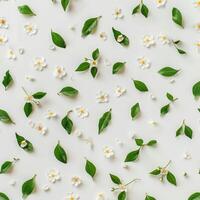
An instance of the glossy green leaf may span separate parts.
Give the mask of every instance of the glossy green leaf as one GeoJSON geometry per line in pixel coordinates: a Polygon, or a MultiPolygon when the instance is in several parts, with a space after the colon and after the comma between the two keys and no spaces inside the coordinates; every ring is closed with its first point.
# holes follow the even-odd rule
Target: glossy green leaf
{"type": "Polygon", "coordinates": [[[147,19],[149,11],[148,7],[144,4],[142,4],[141,7],[141,11],[142,15],[146,17],[147,19]]]}
{"type": "Polygon", "coordinates": [[[166,104],[168,105],[163,106],[160,111],[161,116],[163,116],[167,114],[169,112],[170,108],[170,104],[166,104]]]}
{"type": "Polygon", "coordinates": [[[132,12],[132,16],[133,15],[140,12],[140,4],[138,5],[137,6],[133,8],[132,12]]]}
{"type": "Polygon", "coordinates": [[[136,137],[135,142],[138,146],[143,146],[144,142],[143,139],[137,138],[136,137]]]}
{"type": "Polygon", "coordinates": [[[137,80],[133,80],[134,85],[136,89],[142,92],[147,92],[148,90],[148,89],[145,83],[141,81],[137,80]]]}
{"type": "Polygon", "coordinates": [[[169,77],[173,76],[179,72],[180,70],[175,69],[171,67],[165,67],[161,69],[157,72],[163,76],[168,77],[169,77]]]}
{"type": "Polygon", "coordinates": [[[61,94],[62,94],[69,97],[74,97],[78,95],[78,90],[72,87],[68,86],[66,87],[65,87],[58,93],[61,94]]]}
{"type": "Polygon", "coordinates": [[[124,69],[125,65],[125,62],[118,62],[114,64],[112,70],[112,74],[116,74],[120,72],[124,69]]]}
{"type": "Polygon", "coordinates": [[[97,60],[99,57],[100,53],[98,48],[92,52],[92,56],[93,60],[97,60]]]}
{"type": "Polygon", "coordinates": [[[184,28],[183,24],[183,20],[182,15],[179,9],[174,7],[172,10],[172,19],[175,23],[183,28],[184,28]]]}
{"type": "Polygon", "coordinates": [[[36,175],[34,175],[34,177],[29,180],[25,181],[22,186],[22,195],[23,199],[25,199],[34,192],[35,188],[36,188],[36,184],[35,181],[36,175]]]}
{"type": "Polygon", "coordinates": [[[193,130],[188,126],[186,125],[184,121],[183,122],[180,128],[178,128],[178,130],[176,132],[176,136],[178,136],[182,134],[184,134],[191,139],[192,139],[193,134],[193,130]]]}
{"type": "Polygon", "coordinates": [[[1,192],[0,193],[0,200],[10,200],[8,196],[5,194],[1,192]]]}
{"type": "Polygon", "coordinates": [[[131,115],[132,119],[136,119],[139,115],[141,111],[140,112],[140,107],[139,103],[136,103],[136,104],[132,106],[131,111],[131,115]]]}
{"type": "Polygon", "coordinates": [[[190,196],[188,199],[189,200],[200,200],[200,192],[195,192],[197,193],[194,193],[191,195],[190,196]]]}
{"type": "Polygon", "coordinates": [[[158,175],[162,172],[161,171],[160,169],[156,169],[152,171],[149,173],[152,175],[158,175]]]}
{"type": "Polygon", "coordinates": [[[174,96],[172,94],[168,93],[167,92],[166,97],[172,102],[173,102],[177,100],[177,98],[174,98],[174,96]]]}
{"type": "Polygon", "coordinates": [[[85,71],[89,69],[90,67],[90,63],[88,62],[84,62],[80,64],[75,71],[85,71]]]}
{"type": "Polygon", "coordinates": [[[21,14],[29,16],[35,16],[36,15],[28,5],[21,5],[23,6],[18,6],[18,9],[21,14]]]}
{"type": "Polygon", "coordinates": [[[129,153],[128,154],[125,159],[125,162],[130,162],[134,161],[138,158],[140,150],[140,149],[133,151],[129,153]]]}
{"type": "Polygon", "coordinates": [[[126,200],[126,193],[127,192],[123,191],[119,193],[121,194],[118,195],[118,200],[126,200]]]}
{"type": "Polygon", "coordinates": [[[55,148],[54,150],[54,154],[57,160],[59,160],[61,162],[66,164],[67,162],[67,155],[65,151],[62,146],[61,146],[59,142],[58,143],[55,148]]]}
{"type": "Polygon", "coordinates": [[[115,175],[111,174],[110,173],[110,177],[112,181],[112,182],[118,185],[122,183],[119,177],[115,175]]]}
{"type": "Polygon", "coordinates": [[[26,116],[26,117],[30,117],[29,116],[32,112],[33,111],[33,107],[31,103],[30,102],[26,102],[24,106],[24,112],[26,116]]]}
{"type": "Polygon", "coordinates": [[[38,92],[32,95],[34,98],[35,99],[41,99],[47,94],[44,92],[38,92]]]}
{"type": "Polygon", "coordinates": [[[112,28],[113,34],[116,41],[123,46],[128,46],[129,44],[129,40],[127,36],[123,34],[119,31],[114,28],[112,28]]]}
{"type": "Polygon", "coordinates": [[[15,132],[17,142],[19,146],[19,147],[28,152],[33,152],[34,149],[32,143],[24,138],[24,137],[16,133],[15,132]]]}
{"type": "Polygon", "coordinates": [[[97,67],[92,67],[90,71],[92,75],[93,78],[95,78],[97,74],[98,70],[97,67]]]}
{"type": "Polygon", "coordinates": [[[66,44],[65,41],[61,35],[55,32],[51,31],[51,36],[53,43],[57,46],[61,48],[66,48],[66,44]]]}
{"type": "Polygon", "coordinates": [[[96,173],[96,167],[95,166],[91,161],[87,160],[86,161],[85,169],[88,174],[92,177],[94,177],[96,173]]]}
{"type": "Polygon", "coordinates": [[[62,119],[61,123],[63,127],[67,132],[69,134],[71,134],[73,127],[73,123],[71,119],[67,116],[66,116],[62,119]]]}
{"type": "Polygon", "coordinates": [[[96,18],[91,18],[86,20],[83,26],[82,31],[82,36],[87,36],[95,31],[97,27],[99,19],[101,18],[99,17],[94,17],[96,18]]]}
{"type": "Polygon", "coordinates": [[[167,177],[168,182],[176,186],[177,185],[175,176],[169,171],[168,170],[167,177]]]}
{"type": "Polygon", "coordinates": [[[70,0],[61,0],[61,4],[63,8],[63,9],[65,12],[68,6],[69,6],[70,0]]]}
{"type": "Polygon", "coordinates": [[[198,82],[194,84],[192,88],[192,92],[195,98],[200,97],[200,81],[198,81],[198,82]]]}
{"type": "Polygon", "coordinates": [[[147,146],[155,146],[157,143],[157,141],[155,140],[150,140],[147,144],[147,146]]]}
{"type": "Polygon", "coordinates": [[[102,133],[102,132],[109,124],[111,120],[111,108],[109,111],[104,113],[100,119],[98,125],[98,134],[102,133]]]}
{"type": "Polygon", "coordinates": [[[9,124],[14,123],[7,112],[4,110],[0,109],[0,120],[1,122],[9,124]]]}
{"type": "Polygon", "coordinates": [[[156,200],[154,197],[147,195],[146,194],[145,200],[156,200]]]}
{"type": "Polygon", "coordinates": [[[0,174],[7,173],[8,173],[11,168],[12,168],[13,164],[14,163],[10,161],[6,161],[1,165],[0,174]]]}
{"type": "Polygon", "coordinates": [[[6,72],[3,79],[2,84],[4,85],[5,89],[5,90],[12,84],[13,80],[13,79],[9,71],[10,70],[6,71],[6,72]]]}

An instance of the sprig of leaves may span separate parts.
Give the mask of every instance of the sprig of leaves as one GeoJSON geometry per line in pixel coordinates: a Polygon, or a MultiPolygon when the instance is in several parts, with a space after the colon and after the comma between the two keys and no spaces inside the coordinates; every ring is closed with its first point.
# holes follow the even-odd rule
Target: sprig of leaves
{"type": "Polygon", "coordinates": [[[16,133],[15,132],[17,142],[19,146],[19,147],[28,152],[33,152],[34,150],[32,143],[24,138],[24,137],[16,133]]]}
{"type": "Polygon", "coordinates": [[[174,7],[172,10],[172,20],[178,25],[183,28],[184,28],[183,23],[183,19],[181,11],[177,8],[174,7]]]}
{"type": "Polygon", "coordinates": [[[96,166],[90,161],[86,159],[85,169],[88,174],[93,178],[95,176],[96,172],[96,166]]]}
{"type": "Polygon", "coordinates": [[[139,4],[135,7],[134,7],[132,11],[132,15],[136,14],[137,13],[141,13],[146,19],[148,17],[149,11],[148,7],[143,3],[143,0],[141,0],[140,3],[141,4],[139,4]]]}
{"type": "Polygon", "coordinates": [[[179,45],[180,46],[182,42],[179,40],[175,41],[172,41],[173,44],[179,54],[188,54],[182,49],[180,49],[179,45]]]}
{"type": "Polygon", "coordinates": [[[18,11],[22,14],[28,16],[36,16],[36,15],[28,5],[21,5],[23,6],[18,6],[18,11]]]}
{"type": "Polygon", "coordinates": [[[157,143],[157,141],[155,140],[151,140],[146,143],[144,143],[143,139],[137,138],[135,140],[136,145],[140,147],[139,148],[135,150],[128,153],[126,157],[124,162],[132,162],[136,160],[139,156],[141,149],[146,146],[152,147],[156,145],[157,143]]]}
{"type": "Polygon", "coordinates": [[[111,108],[109,111],[105,112],[99,120],[98,127],[98,134],[101,134],[104,130],[109,124],[111,120],[112,115],[111,114],[111,110],[112,112],[111,108]]]}
{"type": "Polygon", "coordinates": [[[139,80],[133,80],[133,81],[135,88],[141,92],[148,92],[148,88],[145,83],[139,80]]]}
{"type": "Polygon", "coordinates": [[[113,34],[116,41],[117,42],[123,46],[129,46],[129,38],[125,35],[123,34],[118,30],[113,27],[112,28],[113,34]]]}
{"type": "Polygon", "coordinates": [[[25,199],[30,195],[33,193],[36,188],[36,184],[35,181],[36,175],[34,175],[33,178],[30,179],[24,182],[22,186],[22,195],[23,199],[25,199]]]}
{"type": "Polygon", "coordinates": [[[169,161],[166,166],[162,167],[158,167],[152,171],[151,170],[150,174],[155,176],[159,176],[159,180],[162,182],[163,182],[165,178],[166,178],[168,182],[176,186],[177,184],[176,178],[172,172],[171,172],[167,169],[169,165],[172,162],[170,161],[169,161]]]}
{"type": "Polygon", "coordinates": [[[95,78],[97,74],[98,70],[97,65],[98,65],[98,61],[100,58],[100,52],[98,48],[96,49],[92,52],[92,59],[88,58],[85,58],[85,61],[80,64],[76,69],[75,71],[79,72],[88,71],[86,70],[90,69],[90,72],[93,78],[95,78]]]}
{"type": "Polygon", "coordinates": [[[15,124],[9,115],[5,110],[1,109],[0,110],[0,121],[7,124],[15,124]]]}
{"type": "Polygon", "coordinates": [[[185,120],[184,119],[180,127],[177,129],[176,134],[177,137],[183,134],[189,138],[192,139],[193,134],[193,130],[188,126],[185,124],[185,120]]]}
{"type": "Polygon", "coordinates": [[[6,91],[8,87],[10,87],[13,81],[13,79],[9,71],[10,70],[6,71],[6,72],[3,78],[2,84],[4,85],[5,89],[6,91]]]}
{"type": "Polygon", "coordinates": [[[57,46],[61,48],[66,48],[66,43],[62,36],[58,33],[51,30],[51,36],[53,43],[57,46]]]}
{"type": "Polygon", "coordinates": [[[61,147],[60,143],[59,141],[54,150],[54,154],[56,158],[56,159],[65,164],[67,163],[67,156],[66,152],[62,146],[61,147]]]}

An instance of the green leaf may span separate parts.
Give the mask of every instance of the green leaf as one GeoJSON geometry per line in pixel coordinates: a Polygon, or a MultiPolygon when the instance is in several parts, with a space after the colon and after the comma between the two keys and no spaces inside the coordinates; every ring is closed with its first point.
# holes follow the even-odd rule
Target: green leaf
{"type": "Polygon", "coordinates": [[[169,171],[168,170],[167,177],[168,182],[176,186],[177,185],[175,176],[169,171]]]}
{"type": "Polygon", "coordinates": [[[99,57],[100,53],[98,48],[92,52],[92,56],[93,60],[97,60],[99,57]]]}
{"type": "Polygon", "coordinates": [[[92,177],[94,177],[96,173],[96,167],[95,166],[91,161],[87,160],[86,161],[85,169],[88,174],[92,177]]]}
{"type": "Polygon", "coordinates": [[[131,115],[132,119],[134,119],[138,117],[140,113],[140,107],[139,103],[136,103],[136,104],[132,106],[131,111],[131,115]]]}
{"type": "Polygon", "coordinates": [[[9,172],[9,171],[12,167],[13,166],[13,162],[9,161],[5,161],[1,166],[0,174],[6,173],[9,172]]]}
{"type": "Polygon", "coordinates": [[[0,192],[0,200],[10,200],[6,194],[0,192]]]}
{"type": "Polygon", "coordinates": [[[61,3],[64,11],[66,11],[67,8],[70,2],[70,0],[61,0],[61,3]]]}
{"type": "Polygon", "coordinates": [[[200,192],[195,192],[197,193],[194,193],[191,195],[190,196],[188,199],[189,200],[200,200],[200,192]]]}
{"type": "Polygon", "coordinates": [[[138,158],[140,150],[140,149],[133,151],[129,153],[128,154],[125,159],[125,162],[130,162],[134,161],[138,158]]]}
{"type": "Polygon", "coordinates": [[[168,93],[166,95],[168,99],[172,102],[173,102],[178,99],[176,98],[174,98],[172,94],[168,93]]]}
{"type": "Polygon", "coordinates": [[[85,71],[89,69],[90,67],[90,63],[88,62],[84,62],[80,64],[75,71],[85,71]]]}
{"type": "Polygon", "coordinates": [[[19,146],[19,147],[28,152],[33,152],[34,149],[32,143],[24,138],[25,137],[18,135],[20,134],[15,133],[16,135],[16,139],[19,146]]]}
{"type": "Polygon", "coordinates": [[[113,65],[112,74],[116,74],[120,72],[124,69],[125,65],[126,62],[118,62],[113,65]]]}
{"type": "Polygon", "coordinates": [[[179,9],[178,9],[174,7],[172,10],[172,19],[175,23],[183,28],[184,28],[183,24],[183,20],[182,15],[179,9]]]}
{"type": "Polygon", "coordinates": [[[135,142],[138,146],[143,146],[144,142],[143,139],[139,139],[137,138],[136,137],[135,142]]]}
{"type": "Polygon", "coordinates": [[[156,200],[154,197],[147,195],[146,194],[145,200],[156,200]]]}
{"type": "Polygon", "coordinates": [[[111,108],[109,111],[104,113],[102,117],[100,119],[98,125],[98,134],[100,134],[109,124],[111,120],[111,108]]]}
{"type": "Polygon", "coordinates": [[[149,11],[147,6],[144,4],[142,4],[141,9],[141,11],[142,15],[146,17],[147,19],[149,11]]]}
{"type": "Polygon", "coordinates": [[[158,175],[162,172],[161,171],[160,169],[156,169],[152,171],[149,173],[152,175],[158,175]]]}
{"type": "Polygon", "coordinates": [[[21,5],[23,6],[18,6],[18,9],[21,14],[29,16],[36,16],[36,15],[31,9],[28,5],[21,5]]]}
{"type": "Polygon", "coordinates": [[[33,107],[31,103],[30,102],[26,102],[24,106],[24,112],[26,116],[26,117],[30,117],[29,116],[32,112],[33,111],[33,107]]]}
{"type": "Polygon", "coordinates": [[[112,181],[112,182],[118,185],[122,183],[119,177],[115,175],[111,174],[110,173],[110,177],[112,181]]]}
{"type": "Polygon", "coordinates": [[[133,15],[140,12],[140,4],[138,5],[137,6],[133,8],[132,15],[133,15]]]}
{"type": "Polygon", "coordinates": [[[160,111],[161,116],[163,116],[167,114],[169,112],[170,108],[170,104],[166,104],[168,105],[163,106],[160,111]]]}
{"type": "Polygon", "coordinates": [[[192,138],[193,132],[191,128],[189,126],[185,125],[185,131],[184,131],[186,136],[190,138],[191,140],[192,138]]]}
{"type": "Polygon", "coordinates": [[[22,191],[23,197],[24,199],[28,197],[29,195],[33,193],[36,187],[35,181],[36,175],[34,175],[34,177],[29,180],[25,181],[22,186],[22,191]]]}
{"type": "Polygon", "coordinates": [[[147,146],[155,146],[157,143],[157,141],[155,140],[150,140],[147,144],[147,146]]]}
{"type": "Polygon", "coordinates": [[[59,142],[58,143],[55,148],[54,150],[54,154],[57,160],[59,160],[61,162],[66,164],[67,162],[67,155],[65,151],[62,147],[59,142]]]}
{"type": "Polygon", "coordinates": [[[141,81],[137,80],[133,80],[133,82],[135,86],[136,89],[142,92],[147,92],[148,90],[148,89],[145,83],[141,81]]]}
{"type": "Polygon", "coordinates": [[[180,128],[178,128],[178,130],[176,132],[176,136],[181,136],[179,135],[184,134],[191,139],[192,139],[193,131],[190,127],[186,125],[184,121],[183,122],[180,128]]]}
{"type": "Polygon", "coordinates": [[[35,99],[41,99],[47,94],[44,92],[38,92],[32,95],[35,99]]]}
{"type": "Polygon", "coordinates": [[[66,87],[65,87],[58,93],[61,94],[62,94],[69,97],[74,97],[78,95],[78,90],[72,87],[68,86],[66,87]]]}
{"type": "Polygon", "coordinates": [[[157,72],[163,76],[168,77],[169,77],[173,76],[179,72],[180,70],[175,69],[171,67],[165,67],[161,69],[157,72]]]}
{"type": "Polygon", "coordinates": [[[4,110],[0,109],[0,121],[4,123],[10,124],[13,123],[14,125],[14,123],[7,112],[4,110]]]}
{"type": "Polygon", "coordinates": [[[90,72],[91,72],[93,78],[95,78],[97,74],[98,70],[97,67],[92,67],[90,72]]]}
{"type": "Polygon", "coordinates": [[[119,31],[115,29],[112,27],[113,34],[116,41],[123,46],[128,46],[129,44],[129,40],[127,36],[123,34],[119,31]],[[119,40],[119,36],[120,37],[124,38],[121,40],[119,40]]]}
{"type": "Polygon", "coordinates": [[[64,40],[61,35],[55,32],[51,31],[51,36],[53,43],[57,46],[61,48],[66,48],[66,44],[64,40]]]}
{"type": "Polygon", "coordinates": [[[185,51],[179,48],[176,48],[179,54],[187,54],[185,51]]]}
{"type": "Polygon", "coordinates": [[[126,200],[126,193],[127,192],[123,191],[118,195],[118,200],[126,200]]]}
{"type": "Polygon", "coordinates": [[[96,18],[91,18],[86,20],[83,26],[82,31],[82,36],[87,36],[95,31],[96,27],[97,29],[98,22],[100,18],[101,17],[94,17],[96,18]]]}
{"type": "Polygon", "coordinates": [[[13,79],[9,71],[10,70],[6,71],[6,72],[3,79],[2,84],[4,85],[5,89],[5,90],[12,84],[13,80],[13,79]]]}
{"type": "Polygon", "coordinates": [[[67,116],[66,116],[62,119],[61,123],[63,127],[67,132],[69,134],[71,134],[73,127],[73,123],[71,119],[67,116]]]}
{"type": "Polygon", "coordinates": [[[200,97],[200,81],[198,81],[198,82],[194,84],[192,88],[192,92],[195,98],[196,98],[200,97]]]}

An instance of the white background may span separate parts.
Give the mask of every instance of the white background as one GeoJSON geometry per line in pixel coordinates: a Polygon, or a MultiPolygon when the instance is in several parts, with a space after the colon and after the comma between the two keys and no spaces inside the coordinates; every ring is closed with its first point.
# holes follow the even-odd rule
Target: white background
{"type": "Polygon", "coordinates": [[[145,192],[161,200],[186,200],[191,193],[199,190],[200,184],[200,177],[198,170],[200,166],[199,147],[200,143],[198,101],[194,100],[191,89],[193,84],[199,81],[199,55],[194,44],[199,40],[199,34],[193,28],[200,18],[199,10],[194,7],[192,0],[185,1],[181,0],[169,0],[165,8],[157,8],[154,0],[144,2],[149,6],[150,13],[147,19],[140,15],[131,16],[132,8],[139,2],[126,0],[72,0],[71,8],[67,12],[63,12],[60,2],[53,4],[51,0],[13,1],[0,1],[0,15],[8,20],[10,26],[8,30],[0,30],[0,32],[8,35],[9,40],[6,45],[0,47],[0,78],[8,68],[14,79],[14,84],[8,91],[4,91],[3,84],[0,88],[0,108],[7,110],[15,121],[17,125],[8,126],[1,123],[0,128],[0,163],[17,155],[21,159],[14,167],[13,171],[9,175],[0,175],[0,191],[4,192],[13,200],[21,199],[21,185],[26,180],[37,174],[37,191],[28,198],[32,200],[63,200],[68,192],[74,192],[80,195],[80,199],[95,199],[97,192],[104,192],[107,199],[117,199],[109,190],[113,185],[109,177],[109,173],[116,174],[127,182],[134,178],[138,178],[142,180],[129,186],[129,200],[144,200],[145,192]],[[29,126],[28,121],[23,112],[24,94],[21,88],[23,86],[30,92],[45,91],[49,94],[42,101],[42,109],[36,109],[30,118],[35,122],[41,122],[48,127],[48,136],[42,136],[29,126]],[[81,119],[74,114],[70,115],[77,129],[81,129],[87,137],[91,137],[95,143],[93,152],[73,134],[69,136],[60,125],[60,121],[67,111],[79,105],[86,107],[90,114],[89,118],[81,119]],[[129,164],[129,170],[121,168],[126,154],[136,148],[134,141],[130,137],[130,132],[134,132],[146,141],[157,138],[158,144],[156,148],[146,148],[142,150],[139,161],[129,164]],[[99,66],[100,75],[94,80],[89,73],[80,74],[73,71],[82,62],[84,57],[90,56],[92,51],[96,48],[100,49],[102,61],[99,66]],[[175,187],[167,183],[161,184],[157,178],[151,177],[148,173],[159,165],[164,166],[169,160],[173,160],[169,169],[176,175],[178,186],[175,187]],[[159,33],[165,33],[174,40],[182,40],[188,55],[180,56],[172,46],[162,46],[157,39],[159,33]],[[96,33],[86,38],[81,38],[81,29],[85,19],[102,15],[96,33]],[[51,187],[50,191],[46,193],[40,188],[47,183],[46,173],[53,168],[58,169],[61,174],[62,180],[51,187]],[[51,29],[61,34],[67,42],[67,49],[48,50],[51,43],[50,33],[51,29]],[[99,117],[112,107],[112,121],[110,125],[102,135],[97,135],[97,126],[99,117]],[[170,66],[181,69],[174,84],[170,84],[170,80],[160,76],[156,71],[165,66],[170,66]],[[35,147],[35,152],[31,154],[25,152],[17,146],[14,132],[19,133],[31,141],[35,147]],[[54,158],[53,150],[59,139],[68,153],[68,164],[64,165],[54,158]],[[130,46],[126,48],[122,47],[114,41],[111,29],[112,25],[130,38],[130,46]],[[58,96],[57,92],[66,85],[72,85],[80,91],[79,96],[74,100],[58,96]],[[172,107],[170,113],[161,119],[159,111],[162,106],[169,102],[164,95],[169,92],[179,99],[172,107]],[[192,141],[184,136],[175,137],[175,132],[184,119],[194,132],[192,141]],[[112,64],[118,61],[127,61],[126,68],[123,74],[117,75],[112,75],[112,66],[106,66],[102,60],[109,59],[112,64]],[[174,6],[180,9],[184,17],[185,30],[180,28],[171,21],[171,11],[174,6]],[[97,166],[97,174],[94,181],[87,175],[84,169],[85,161],[85,156],[97,166]],[[28,4],[38,16],[28,18],[18,14],[17,5],[28,4]],[[35,71],[33,64],[35,57],[45,57],[49,67],[42,72],[35,71]],[[150,49],[143,47],[141,39],[146,34],[154,35],[157,42],[156,46],[150,49]],[[137,91],[133,86],[131,78],[143,81],[148,85],[150,91],[144,94],[137,91]],[[64,80],[58,80],[52,75],[56,64],[65,67],[68,75],[64,80]],[[130,115],[130,107],[137,102],[140,102],[142,114],[136,121],[132,121],[130,115]],[[23,28],[25,24],[30,22],[37,25],[39,32],[34,37],[27,36],[23,28]],[[139,56],[145,56],[151,60],[152,64],[151,69],[143,70],[138,67],[137,60],[139,56]],[[110,94],[110,100],[108,104],[97,104],[95,96],[101,90],[110,94]],[[116,159],[110,160],[105,159],[102,150],[105,145],[113,147],[116,159]],[[83,180],[83,185],[77,189],[72,186],[70,180],[73,175],[79,175],[83,180]],[[45,113],[50,108],[56,111],[60,117],[56,120],[45,120],[45,113]],[[6,57],[6,52],[10,46],[18,54],[17,61],[9,61],[6,57]],[[126,95],[120,98],[115,97],[114,90],[118,84],[127,89],[126,95]],[[125,16],[123,20],[114,20],[112,14],[116,8],[121,8],[125,16]],[[100,32],[107,32],[108,40],[104,42],[98,36],[100,32]],[[192,156],[192,160],[184,160],[182,155],[188,151],[192,156]],[[153,127],[148,124],[148,120],[154,120],[158,122],[158,127],[153,127]],[[26,74],[36,78],[35,82],[28,82],[25,78],[26,74]],[[123,147],[116,145],[116,138],[121,139],[124,143],[123,147]],[[14,179],[18,182],[15,187],[9,186],[9,181],[14,179]],[[25,49],[25,55],[19,55],[17,50],[21,47],[25,49]],[[152,101],[150,97],[151,92],[157,97],[157,101],[152,101]],[[183,172],[188,172],[189,178],[183,177],[183,172]],[[68,30],[70,26],[75,26],[75,31],[68,30]]]}

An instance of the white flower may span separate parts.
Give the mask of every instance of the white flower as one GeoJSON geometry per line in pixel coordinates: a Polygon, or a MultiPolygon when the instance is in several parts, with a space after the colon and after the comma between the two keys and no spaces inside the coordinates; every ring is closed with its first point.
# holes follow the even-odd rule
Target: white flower
{"type": "Polygon", "coordinates": [[[163,34],[159,34],[158,39],[159,37],[159,39],[163,45],[168,44],[172,43],[171,42],[171,41],[168,37],[167,35],[163,34]]]}
{"type": "Polygon", "coordinates": [[[194,28],[196,29],[194,30],[198,30],[196,31],[200,32],[200,21],[199,23],[195,24],[194,28]]]}
{"type": "Polygon", "coordinates": [[[25,25],[24,26],[24,30],[25,30],[27,34],[31,36],[36,34],[37,32],[37,27],[35,25],[31,24],[27,24],[25,25]]]}
{"type": "Polygon", "coordinates": [[[183,156],[185,160],[190,160],[192,158],[191,153],[190,155],[187,151],[186,154],[185,152],[183,156]]]}
{"type": "Polygon", "coordinates": [[[126,89],[119,86],[117,86],[115,90],[115,93],[117,97],[119,97],[126,93],[126,89]]]}
{"type": "Polygon", "coordinates": [[[200,9],[200,0],[196,0],[194,3],[195,7],[199,7],[200,9]]]}
{"type": "Polygon", "coordinates": [[[24,140],[20,142],[20,146],[21,148],[25,148],[28,144],[26,140],[24,140]]]}
{"type": "Polygon", "coordinates": [[[156,0],[157,7],[162,7],[166,5],[167,1],[168,0],[156,0]]]}
{"type": "Polygon", "coordinates": [[[116,9],[115,10],[113,14],[114,18],[117,19],[121,19],[125,16],[122,14],[122,9],[118,8],[116,9]]]}
{"type": "Polygon", "coordinates": [[[61,79],[66,76],[66,73],[64,68],[60,66],[56,66],[54,72],[54,76],[57,78],[61,79]]]}
{"type": "Polygon", "coordinates": [[[79,195],[72,193],[67,194],[67,197],[64,199],[67,200],[79,200],[80,199],[79,195]]]}
{"type": "Polygon", "coordinates": [[[0,35],[0,45],[1,45],[5,44],[8,40],[6,36],[4,35],[0,35]]]}
{"type": "Polygon", "coordinates": [[[76,107],[74,111],[75,111],[77,115],[81,118],[85,118],[89,116],[89,113],[84,107],[80,106],[78,107],[76,107]]]}
{"type": "Polygon", "coordinates": [[[108,94],[101,91],[97,94],[96,98],[98,103],[107,103],[109,100],[109,95],[108,94]]]}
{"type": "Polygon", "coordinates": [[[11,49],[10,48],[7,52],[7,55],[8,59],[13,60],[17,59],[16,58],[16,55],[14,51],[11,49]]]}
{"type": "Polygon", "coordinates": [[[41,188],[46,192],[50,190],[50,189],[49,185],[45,185],[41,188]]]}
{"type": "Polygon", "coordinates": [[[97,67],[98,63],[98,60],[91,60],[90,63],[92,67],[97,67]]]}
{"type": "Polygon", "coordinates": [[[123,161],[122,166],[122,168],[127,169],[130,167],[125,163],[123,161]]]}
{"type": "Polygon", "coordinates": [[[127,192],[127,186],[124,184],[119,184],[119,189],[122,193],[123,191],[127,192]]]}
{"type": "Polygon", "coordinates": [[[143,56],[144,57],[140,57],[137,59],[139,66],[143,69],[149,69],[151,65],[150,61],[148,60],[150,59],[148,59],[143,56]]]}
{"type": "Polygon", "coordinates": [[[108,40],[107,39],[107,34],[105,32],[101,32],[99,35],[100,38],[104,41],[108,40]]]}
{"type": "Polygon", "coordinates": [[[119,43],[123,41],[125,38],[123,35],[119,35],[117,38],[117,42],[119,43]]]}
{"type": "Polygon", "coordinates": [[[150,47],[155,45],[155,41],[153,36],[147,35],[146,34],[143,38],[143,45],[148,48],[150,48],[150,47]]]}
{"type": "Polygon", "coordinates": [[[71,182],[73,186],[77,187],[81,185],[82,183],[82,182],[81,178],[77,176],[74,176],[71,178],[71,182]]]}
{"type": "Polygon", "coordinates": [[[47,132],[47,128],[42,125],[44,124],[39,123],[35,125],[35,128],[40,134],[45,135],[47,132]]]}
{"type": "Polygon", "coordinates": [[[58,170],[53,169],[49,171],[47,175],[48,177],[49,182],[54,183],[57,181],[59,181],[61,179],[60,174],[58,170]]]}
{"type": "Polygon", "coordinates": [[[76,134],[78,138],[82,138],[83,137],[83,133],[82,130],[76,129],[75,132],[75,136],[76,134]]]}
{"type": "Polygon", "coordinates": [[[103,152],[105,157],[107,158],[111,158],[114,157],[114,152],[111,148],[106,146],[106,147],[103,148],[103,152]]]}
{"type": "Polygon", "coordinates": [[[57,117],[57,113],[53,112],[55,111],[48,110],[47,113],[46,118],[50,119],[55,118],[57,117]]]}
{"type": "Polygon", "coordinates": [[[47,67],[47,62],[46,64],[45,58],[41,57],[37,57],[36,59],[35,57],[34,64],[34,68],[39,71],[43,71],[43,69],[47,67]]]}
{"type": "Polygon", "coordinates": [[[0,20],[0,28],[4,28],[7,29],[8,28],[8,24],[6,19],[1,17],[0,20]]]}
{"type": "Polygon", "coordinates": [[[105,198],[104,193],[98,193],[96,199],[97,200],[105,200],[105,198]]]}

